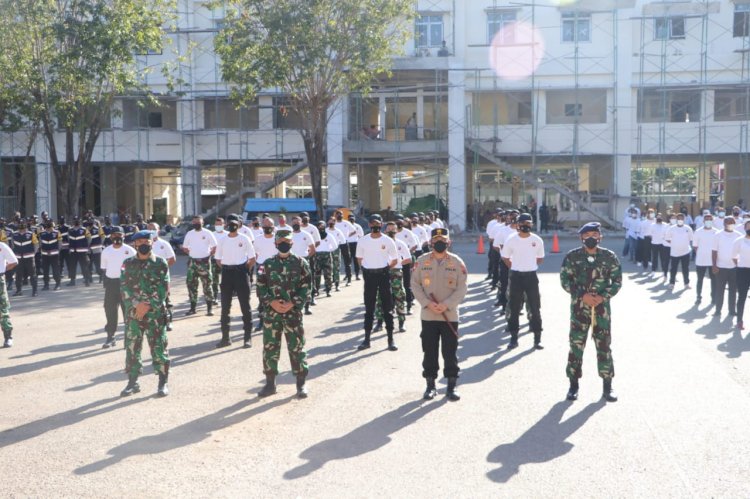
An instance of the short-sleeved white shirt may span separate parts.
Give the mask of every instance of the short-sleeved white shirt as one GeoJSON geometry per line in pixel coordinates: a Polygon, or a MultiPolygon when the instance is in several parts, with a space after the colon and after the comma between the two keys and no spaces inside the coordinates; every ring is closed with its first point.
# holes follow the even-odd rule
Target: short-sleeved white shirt
{"type": "Polygon", "coordinates": [[[14,253],[9,246],[5,243],[0,243],[0,273],[4,273],[6,270],[7,264],[17,264],[18,260],[14,253]]]}
{"type": "Polygon", "coordinates": [[[299,257],[304,258],[308,256],[309,250],[309,246],[314,246],[314,241],[311,235],[307,232],[303,230],[298,231],[300,232],[293,232],[292,235],[293,242],[292,249],[292,253],[299,257]]]}
{"type": "Polygon", "coordinates": [[[359,240],[355,257],[362,259],[362,267],[366,269],[378,269],[388,267],[392,260],[398,260],[398,254],[395,242],[388,237],[383,235],[377,238],[373,238],[371,233],[359,240]]]}
{"type": "Polygon", "coordinates": [[[717,267],[725,269],[731,269],[736,267],[732,259],[733,243],[739,238],[743,237],[743,235],[736,231],[729,232],[724,229],[716,234],[713,240],[713,246],[712,250],[717,252],[717,259],[716,263],[717,267]]]}
{"type": "Polygon", "coordinates": [[[157,239],[153,241],[152,251],[155,255],[163,258],[167,261],[172,258],[175,258],[176,256],[171,244],[161,239],[157,239]]]}
{"type": "Polygon", "coordinates": [[[420,243],[419,246],[429,243],[430,237],[425,227],[420,225],[413,225],[412,230],[417,237],[420,243]]]}
{"type": "Polygon", "coordinates": [[[112,279],[119,279],[121,275],[122,265],[125,260],[136,255],[136,251],[129,245],[124,244],[119,248],[115,248],[113,244],[105,248],[102,252],[100,266],[105,272],[106,277],[112,279]]]}
{"type": "Polygon", "coordinates": [[[325,238],[321,238],[320,245],[316,248],[317,252],[324,253],[328,253],[333,251],[338,248],[338,243],[333,235],[326,232],[327,236],[325,238]]]}
{"type": "Polygon", "coordinates": [[[339,246],[346,243],[346,238],[343,232],[335,227],[333,228],[327,227],[326,230],[330,236],[328,237],[333,236],[339,246]]]}
{"type": "Polygon", "coordinates": [[[364,232],[362,227],[358,224],[355,222],[351,224],[355,227],[356,234],[347,238],[347,243],[357,242],[360,238],[364,236],[364,232]]]}
{"type": "Polygon", "coordinates": [[[402,262],[408,259],[411,259],[411,254],[406,244],[402,240],[395,239],[394,242],[396,243],[398,256],[396,266],[395,264],[394,268],[399,269],[403,268],[402,262]]]}
{"type": "Polygon", "coordinates": [[[664,238],[669,227],[669,225],[665,223],[654,223],[650,230],[653,245],[663,245],[664,241],[664,238]]]}
{"type": "Polygon", "coordinates": [[[487,236],[491,239],[493,239],[494,229],[495,231],[496,226],[501,223],[496,219],[494,218],[487,223],[486,228],[486,232],[487,236]]]}
{"type": "Polygon", "coordinates": [[[690,253],[693,234],[693,230],[686,224],[681,226],[677,225],[671,226],[668,230],[665,236],[665,240],[668,240],[670,244],[670,256],[675,257],[683,256],[690,253]]]}
{"type": "Polygon", "coordinates": [[[319,243],[321,240],[319,231],[317,227],[311,224],[306,225],[308,226],[300,225],[301,230],[309,234],[312,238],[315,244],[319,243]]]}
{"type": "Polygon", "coordinates": [[[246,236],[251,242],[254,241],[255,237],[253,232],[250,228],[246,226],[241,224],[238,230],[238,233],[246,236]]]}
{"type": "Polygon", "coordinates": [[[264,233],[264,236],[255,239],[254,244],[256,255],[256,260],[258,264],[264,263],[267,259],[272,257],[278,253],[278,251],[275,245],[275,237],[266,238],[264,233]]]}
{"type": "Polygon", "coordinates": [[[396,233],[396,240],[402,241],[406,244],[407,248],[411,250],[412,247],[416,247],[418,250],[421,245],[419,240],[415,234],[410,230],[405,228],[401,228],[403,229],[396,233]]]}
{"type": "Polygon", "coordinates": [[[502,251],[502,257],[507,258],[511,260],[511,271],[528,272],[538,270],[537,258],[544,258],[545,254],[543,240],[535,234],[531,234],[529,237],[523,238],[518,234],[510,236],[505,242],[502,251]]]}
{"type": "Polygon", "coordinates": [[[512,236],[518,233],[517,229],[516,229],[509,225],[504,225],[496,231],[494,240],[493,241],[493,247],[501,249],[507,239],[512,236]]]}
{"type": "Polygon", "coordinates": [[[695,231],[693,237],[693,247],[696,248],[696,253],[695,262],[696,266],[713,266],[712,260],[713,240],[719,231],[714,228],[707,229],[704,227],[695,231]]]}
{"type": "Polygon", "coordinates": [[[750,268],[750,239],[746,237],[741,237],[736,239],[733,245],[732,257],[738,260],[737,267],[740,268],[750,268]]]}
{"type": "Polygon", "coordinates": [[[211,249],[216,247],[217,243],[213,233],[205,228],[200,231],[192,230],[188,231],[184,239],[182,247],[189,249],[189,257],[197,259],[202,259],[207,257],[210,255],[211,249]]]}
{"type": "Polygon", "coordinates": [[[219,242],[215,258],[220,261],[222,265],[244,265],[250,260],[256,257],[255,249],[252,242],[247,236],[238,233],[235,237],[231,237],[227,236],[222,238],[219,242]]]}
{"type": "Polygon", "coordinates": [[[264,234],[262,228],[251,228],[250,230],[254,237],[253,236],[253,241],[254,241],[259,238],[262,238],[264,234]]]}
{"type": "Polygon", "coordinates": [[[356,230],[352,224],[347,220],[343,220],[335,222],[335,228],[342,232],[344,236],[346,243],[351,236],[349,235],[353,232],[356,237],[356,230]]]}

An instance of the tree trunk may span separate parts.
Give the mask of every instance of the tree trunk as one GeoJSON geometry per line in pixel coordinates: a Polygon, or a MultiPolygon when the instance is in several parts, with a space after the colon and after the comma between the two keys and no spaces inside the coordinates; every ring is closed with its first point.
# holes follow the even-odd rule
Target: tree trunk
{"type": "Polygon", "coordinates": [[[319,220],[324,220],[325,212],[323,204],[322,187],[323,152],[322,142],[308,136],[303,138],[311,180],[313,197],[316,205],[317,214],[319,220]]]}

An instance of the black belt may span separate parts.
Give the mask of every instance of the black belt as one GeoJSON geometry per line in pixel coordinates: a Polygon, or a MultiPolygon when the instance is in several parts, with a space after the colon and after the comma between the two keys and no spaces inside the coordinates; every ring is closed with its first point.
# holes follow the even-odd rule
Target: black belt
{"type": "Polygon", "coordinates": [[[198,262],[203,263],[208,262],[210,259],[210,257],[200,258],[192,258],[191,256],[190,260],[194,262],[198,262]]]}
{"type": "Polygon", "coordinates": [[[384,268],[372,269],[362,268],[363,273],[372,274],[383,274],[387,275],[390,269],[390,267],[382,267],[384,268]]]}
{"type": "Polygon", "coordinates": [[[511,273],[520,274],[536,274],[536,271],[518,271],[512,270],[511,273]]]}
{"type": "Polygon", "coordinates": [[[222,271],[223,269],[232,270],[241,270],[246,271],[247,269],[247,265],[245,264],[240,264],[236,265],[221,265],[222,271]]]}

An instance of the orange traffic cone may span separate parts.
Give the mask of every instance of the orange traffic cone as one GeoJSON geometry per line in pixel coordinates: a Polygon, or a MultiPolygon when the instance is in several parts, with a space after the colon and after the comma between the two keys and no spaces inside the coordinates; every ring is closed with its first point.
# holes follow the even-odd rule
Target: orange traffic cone
{"type": "Polygon", "coordinates": [[[484,237],[480,235],[478,242],[477,253],[478,254],[484,254],[485,252],[483,238],[484,237]]]}
{"type": "Polygon", "coordinates": [[[557,232],[555,232],[553,236],[552,249],[552,253],[560,253],[559,241],[557,232]]]}

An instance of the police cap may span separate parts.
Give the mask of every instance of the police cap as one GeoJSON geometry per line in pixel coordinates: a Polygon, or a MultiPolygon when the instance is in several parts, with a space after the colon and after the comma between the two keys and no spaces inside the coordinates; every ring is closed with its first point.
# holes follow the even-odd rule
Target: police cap
{"type": "Polygon", "coordinates": [[[449,239],[449,230],[444,228],[436,228],[431,231],[431,238],[433,239],[437,237],[447,239],[449,239]]]}

